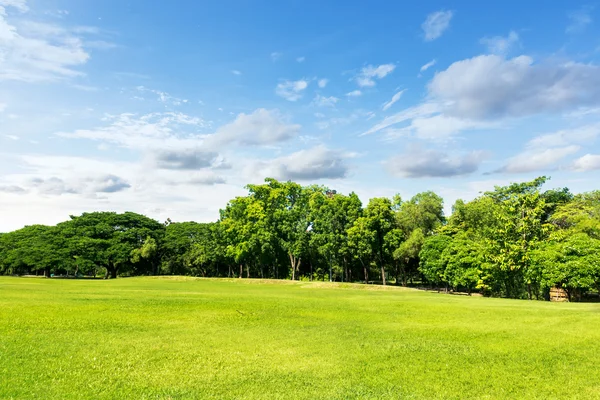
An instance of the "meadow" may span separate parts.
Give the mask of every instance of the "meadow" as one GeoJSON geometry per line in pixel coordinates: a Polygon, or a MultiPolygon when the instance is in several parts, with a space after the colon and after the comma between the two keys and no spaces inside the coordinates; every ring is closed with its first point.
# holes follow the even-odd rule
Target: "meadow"
{"type": "Polygon", "coordinates": [[[52,398],[57,399],[378,399],[529,398],[600,398],[600,304],[557,303],[449,295],[392,287],[284,281],[138,277],[112,280],[70,280],[0,277],[0,399],[52,398]]]}

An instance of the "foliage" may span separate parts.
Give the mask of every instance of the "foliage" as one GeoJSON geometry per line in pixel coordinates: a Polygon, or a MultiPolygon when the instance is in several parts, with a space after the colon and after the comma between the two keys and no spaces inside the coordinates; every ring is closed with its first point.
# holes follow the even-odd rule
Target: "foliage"
{"type": "Polygon", "coordinates": [[[327,187],[266,179],[264,183],[247,185],[248,195],[234,198],[221,210],[219,221],[208,223],[168,221],[163,224],[139,214],[103,212],[85,213],[52,227],[36,225],[0,235],[0,274],[69,275],[101,275],[114,278],[120,275],[185,275],[211,277],[252,277],[300,280],[362,281],[424,286],[516,298],[545,299],[554,286],[573,293],[572,299],[579,300],[598,291],[594,253],[600,236],[600,191],[573,195],[568,188],[541,190],[549,178],[541,177],[529,182],[515,183],[486,192],[468,202],[456,200],[449,218],[445,217],[443,198],[430,191],[419,193],[405,201],[400,196],[372,198],[364,208],[356,193],[341,194],[327,187]]]}

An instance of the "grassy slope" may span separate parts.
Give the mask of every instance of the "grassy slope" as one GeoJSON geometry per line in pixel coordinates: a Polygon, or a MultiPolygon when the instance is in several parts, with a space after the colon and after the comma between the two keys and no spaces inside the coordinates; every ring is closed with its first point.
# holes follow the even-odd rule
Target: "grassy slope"
{"type": "Polygon", "coordinates": [[[600,398],[600,305],[590,304],[561,304],[452,296],[398,289],[363,290],[315,284],[260,283],[256,281],[178,280],[137,278],[108,281],[85,281],[0,278],[0,398],[178,399],[182,398],[246,399],[449,398],[600,398]]]}

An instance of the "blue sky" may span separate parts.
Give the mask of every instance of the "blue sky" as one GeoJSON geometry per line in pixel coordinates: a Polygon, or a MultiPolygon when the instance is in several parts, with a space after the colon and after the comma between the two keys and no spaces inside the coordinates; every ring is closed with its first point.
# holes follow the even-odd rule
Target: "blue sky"
{"type": "Polygon", "coordinates": [[[453,1],[412,3],[392,1],[288,1],[150,2],[144,1],[0,0],[0,232],[35,223],[53,224],[80,212],[94,210],[135,211],[160,219],[213,221],[229,199],[245,193],[244,184],[262,181],[265,176],[326,185],[345,193],[356,191],[363,200],[400,193],[405,199],[423,190],[434,190],[445,198],[447,212],[456,198],[470,199],[495,186],[545,175],[553,177],[547,187],[567,186],[578,192],[596,189],[600,168],[600,42],[599,7],[587,2],[508,1],[496,2],[453,1]]]}

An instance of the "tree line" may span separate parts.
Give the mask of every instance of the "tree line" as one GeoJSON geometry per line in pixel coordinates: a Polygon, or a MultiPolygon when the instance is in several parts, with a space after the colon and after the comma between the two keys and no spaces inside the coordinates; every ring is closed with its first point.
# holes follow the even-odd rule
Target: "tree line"
{"type": "Polygon", "coordinates": [[[551,288],[563,288],[571,300],[580,300],[587,295],[600,292],[600,191],[574,195],[567,188],[542,191],[546,176],[529,182],[517,183],[486,192],[470,202],[457,201],[449,218],[444,217],[442,198],[431,191],[420,193],[405,201],[398,194],[392,198],[372,198],[365,207],[355,193],[344,195],[323,186],[308,186],[266,178],[264,184],[247,186],[248,194],[231,200],[220,212],[219,221],[210,223],[158,221],[136,213],[93,212],[75,216],[55,226],[34,225],[0,235],[0,274],[21,274],[86,276],[181,275],[220,277],[325,280],[421,286],[512,298],[547,299],[551,288]]]}

